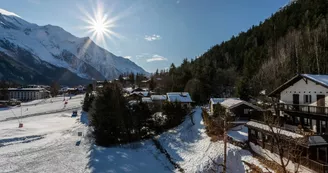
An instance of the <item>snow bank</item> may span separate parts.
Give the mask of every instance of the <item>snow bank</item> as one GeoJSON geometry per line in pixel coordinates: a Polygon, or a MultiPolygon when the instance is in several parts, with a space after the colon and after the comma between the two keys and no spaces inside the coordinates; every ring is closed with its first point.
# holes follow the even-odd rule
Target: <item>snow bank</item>
{"type": "Polygon", "coordinates": [[[248,128],[243,125],[239,125],[241,126],[238,126],[228,131],[228,133],[227,133],[229,137],[230,137],[234,140],[238,142],[246,142],[248,139],[248,128]]]}
{"type": "Polygon", "coordinates": [[[174,170],[173,166],[169,163],[163,154],[159,152],[150,140],[143,142],[133,143],[135,144],[124,145],[124,147],[116,147],[106,148],[93,145],[90,157],[90,161],[89,163],[91,172],[103,173],[107,172],[114,173],[138,172],[143,173],[152,173],[156,172],[161,173],[171,172],[174,170]]]}
{"type": "MultiPolygon", "coordinates": [[[[219,164],[223,163],[223,153],[224,153],[222,141],[216,142],[211,142],[209,137],[206,135],[201,115],[201,109],[197,108],[194,114],[194,120],[195,124],[193,126],[188,116],[186,119],[181,125],[159,136],[158,139],[162,145],[168,152],[177,164],[178,163],[183,168],[185,172],[209,172],[213,169],[220,171],[221,169],[214,164],[212,160],[219,164]]],[[[264,169],[257,160],[253,158],[251,153],[236,146],[228,144],[228,172],[237,173],[242,173],[247,171],[248,167],[243,164],[242,160],[252,163],[264,169]]]]}

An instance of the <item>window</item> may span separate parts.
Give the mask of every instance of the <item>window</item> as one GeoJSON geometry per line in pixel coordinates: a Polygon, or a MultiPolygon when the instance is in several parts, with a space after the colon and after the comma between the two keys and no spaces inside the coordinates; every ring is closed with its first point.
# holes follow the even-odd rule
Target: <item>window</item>
{"type": "Polygon", "coordinates": [[[322,148],[318,148],[318,152],[319,156],[318,158],[320,162],[321,161],[325,163],[327,162],[326,158],[327,152],[327,148],[325,147],[320,147],[322,148]]]}
{"type": "Polygon", "coordinates": [[[264,135],[264,141],[266,142],[270,142],[271,138],[272,137],[268,135],[264,135]]]}
{"type": "Polygon", "coordinates": [[[250,114],[252,110],[253,109],[244,109],[244,114],[250,114]]]}
{"type": "Polygon", "coordinates": [[[258,132],[258,140],[262,141],[262,133],[260,132],[258,132]]]}
{"type": "Polygon", "coordinates": [[[312,99],[311,95],[304,95],[304,103],[307,104],[312,103],[312,99]]]}
{"type": "Polygon", "coordinates": [[[310,126],[310,119],[308,118],[304,118],[304,125],[306,126],[310,126]]]}
{"type": "Polygon", "coordinates": [[[255,130],[251,129],[251,135],[254,135],[255,137],[256,133],[255,130]]]}
{"type": "Polygon", "coordinates": [[[326,131],[326,122],[324,121],[320,121],[321,133],[325,133],[326,131]]]}

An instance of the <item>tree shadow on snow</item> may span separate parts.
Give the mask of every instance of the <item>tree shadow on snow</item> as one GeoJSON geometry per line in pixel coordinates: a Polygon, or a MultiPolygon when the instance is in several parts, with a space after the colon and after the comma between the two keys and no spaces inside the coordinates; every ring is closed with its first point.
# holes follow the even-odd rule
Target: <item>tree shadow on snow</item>
{"type": "Polygon", "coordinates": [[[125,145],[122,147],[118,146],[114,147],[101,147],[94,145],[92,145],[90,150],[88,168],[94,173],[128,173],[135,172],[149,173],[158,172],[172,172],[173,168],[167,161],[164,155],[160,153],[154,146],[151,141],[147,140],[147,141],[130,144],[125,145]]]}

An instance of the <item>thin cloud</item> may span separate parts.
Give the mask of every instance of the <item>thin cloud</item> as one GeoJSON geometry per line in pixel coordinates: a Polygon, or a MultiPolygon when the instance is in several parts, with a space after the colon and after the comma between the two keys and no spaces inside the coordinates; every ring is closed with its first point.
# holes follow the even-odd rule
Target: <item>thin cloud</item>
{"type": "Polygon", "coordinates": [[[180,2],[180,0],[177,0],[176,3],[179,4],[180,2]]]}
{"type": "Polygon", "coordinates": [[[124,56],[124,58],[129,59],[133,58],[130,56],[124,56]]]}
{"type": "Polygon", "coordinates": [[[146,60],[147,62],[160,61],[167,61],[168,59],[162,56],[158,55],[154,54],[156,55],[154,55],[150,58],[146,60]]]}
{"type": "Polygon", "coordinates": [[[37,4],[40,4],[40,0],[26,0],[30,3],[37,4]]]}
{"type": "Polygon", "coordinates": [[[154,35],[149,35],[151,36],[147,35],[143,38],[147,41],[151,41],[160,40],[161,38],[161,36],[160,35],[152,34],[154,35]]]}

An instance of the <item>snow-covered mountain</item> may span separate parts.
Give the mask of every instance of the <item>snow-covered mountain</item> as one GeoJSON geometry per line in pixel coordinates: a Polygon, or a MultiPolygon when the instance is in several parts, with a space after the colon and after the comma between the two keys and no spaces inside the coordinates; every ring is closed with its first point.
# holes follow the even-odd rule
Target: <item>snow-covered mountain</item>
{"type": "MultiPolygon", "coordinates": [[[[89,37],[79,38],[71,34],[60,27],[51,25],[41,26],[27,22],[17,15],[13,13],[0,9],[0,55],[13,58],[14,61],[23,65],[27,65],[34,70],[35,66],[42,64],[54,68],[66,69],[75,74],[80,78],[85,79],[95,79],[99,80],[104,79],[110,79],[117,78],[119,74],[130,72],[147,74],[146,71],[131,61],[122,57],[117,56],[98,46],[89,37]],[[22,53],[30,57],[25,59],[22,53]],[[34,64],[30,64],[32,60],[34,64]]],[[[0,77],[5,75],[0,74],[0,77]]]]}

